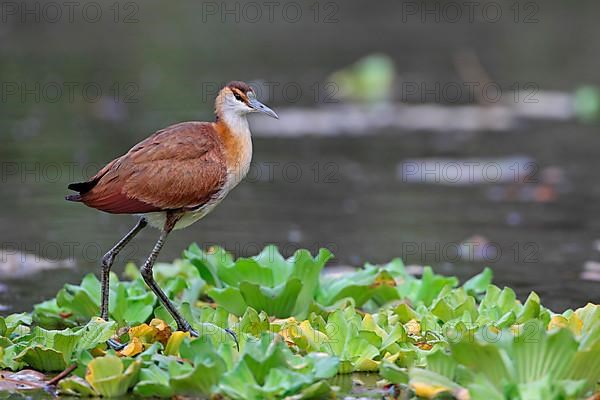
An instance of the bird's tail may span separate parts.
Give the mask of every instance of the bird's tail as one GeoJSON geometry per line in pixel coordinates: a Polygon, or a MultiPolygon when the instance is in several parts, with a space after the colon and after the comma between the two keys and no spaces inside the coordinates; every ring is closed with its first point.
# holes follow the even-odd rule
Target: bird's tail
{"type": "Polygon", "coordinates": [[[68,189],[73,190],[79,192],[78,194],[74,194],[66,196],[65,199],[69,201],[78,202],[82,202],[82,195],[88,192],[98,183],[98,179],[88,181],[84,182],[72,183],[68,185],[68,189]]]}

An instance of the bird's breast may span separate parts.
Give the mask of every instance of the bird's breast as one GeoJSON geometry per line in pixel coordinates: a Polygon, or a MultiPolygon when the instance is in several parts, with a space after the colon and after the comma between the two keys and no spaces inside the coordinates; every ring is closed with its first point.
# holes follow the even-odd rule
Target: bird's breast
{"type": "Polygon", "coordinates": [[[225,194],[239,184],[247,174],[251,165],[252,153],[252,143],[249,129],[246,124],[245,126],[235,131],[227,127],[221,131],[221,136],[223,143],[224,152],[227,169],[227,178],[223,190],[225,194]]]}

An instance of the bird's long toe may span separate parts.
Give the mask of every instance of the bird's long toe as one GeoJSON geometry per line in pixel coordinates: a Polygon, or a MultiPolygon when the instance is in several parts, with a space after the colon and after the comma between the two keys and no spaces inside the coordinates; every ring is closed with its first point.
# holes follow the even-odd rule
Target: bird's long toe
{"type": "Polygon", "coordinates": [[[125,348],[127,345],[126,343],[124,344],[117,341],[113,339],[110,339],[106,341],[107,346],[112,349],[116,351],[119,351],[125,348]]]}
{"type": "Polygon", "coordinates": [[[230,335],[231,335],[236,345],[237,350],[239,351],[240,347],[239,346],[239,342],[237,336],[235,332],[228,328],[223,329],[230,335]]]}

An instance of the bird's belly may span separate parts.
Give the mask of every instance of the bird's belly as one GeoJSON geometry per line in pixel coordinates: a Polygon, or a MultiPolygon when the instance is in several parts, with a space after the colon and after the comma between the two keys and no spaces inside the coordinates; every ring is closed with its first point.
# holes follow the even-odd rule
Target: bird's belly
{"type": "MultiPolygon", "coordinates": [[[[217,199],[195,210],[185,212],[175,225],[173,230],[177,230],[185,228],[191,225],[205,216],[213,210],[222,199],[217,199]]],[[[166,217],[166,212],[163,211],[159,212],[155,212],[143,214],[149,225],[161,230],[164,228],[166,217]]]]}

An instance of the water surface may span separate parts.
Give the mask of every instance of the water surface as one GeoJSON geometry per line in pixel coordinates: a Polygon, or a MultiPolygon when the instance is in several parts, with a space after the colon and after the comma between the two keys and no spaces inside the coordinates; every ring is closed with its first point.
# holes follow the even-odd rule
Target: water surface
{"type": "MultiPolygon", "coordinates": [[[[457,51],[467,48],[476,52],[492,78],[508,89],[516,82],[535,82],[541,89],[571,91],[583,83],[598,83],[599,27],[596,23],[600,3],[559,1],[540,4],[539,23],[523,24],[504,17],[499,23],[423,23],[413,19],[403,22],[400,2],[383,2],[365,12],[364,4],[339,1],[334,23],[313,22],[308,10],[297,24],[281,20],[237,23],[203,16],[201,4],[190,0],[168,8],[161,1],[140,2],[136,23],[115,23],[108,15],[99,22],[49,23],[11,19],[0,26],[0,71],[3,81],[31,88],[74,81],[80,89],[91,83],[99,85],[104,95],[94,102],[77,90],[72,101],[65,93],[53,102],[48,94],[3,97],[0,113],[0,160],[2,164],[0,199],[0,246],[53,259],[73,257],[78,267],[16,279],[2,279],[0,302],[10,312],[29,310],[33,304],[54,295],[65,282],[78,282],[85,273],[98,271],[99,257],[135,223],[131,217],[104,214],[64,200],[68,182],[92,175],[97,169],[157,129],[178,121],[211,118],[213,89],[231,79],[260,79],[279,83],[279,89],[293,82],[302,88],[302,95],[293,99],[277,88],[261,96],[278,111],[292,106],[319,107],[324,98],[320,89],[330,72],[375,51],[391,56],[401,79],[419,82],[456,82],[459,78],[452,60],[457,51]]],[[[387,131],[358,136],[288,138],[256,137],[253,174],[202,222],[171,236],[159,260],[168,261],[179,256],[188,243],[220,244],[240,256],[253,255],[266,244],[276,243],[287,256],[298,248],[329,247],[336,255],[335,263],[357,265],[402,257],[407,264],[429,264],[439,271],[465,278],[491,265],[498,284],[515,287],[521,297],[535,289],[547,305],[558,310],[600,301],[599,283],[580,279],[585,261],[598,260],[599,217],[598,150],[600,143],[597,126],[578,122],[524,122],[508,132],[436,132],[387,131]],[[535,180],[455,186],[404,182],[397,167],[407,160],[511,159],[520,157],[532,160],[538,169],[535,180]],[[453,250],[470,237],[487,241],[501,251],[485,257],[457,258],[453,250]]],[[[159,233],[148,228],[118,259],[114,270],[121,271],[126,260],[142,263],[159,233]]]]}

